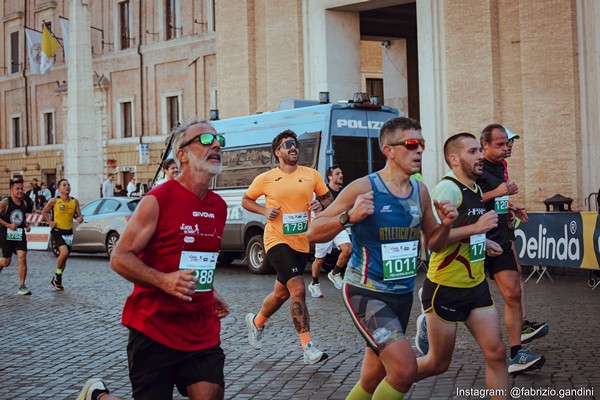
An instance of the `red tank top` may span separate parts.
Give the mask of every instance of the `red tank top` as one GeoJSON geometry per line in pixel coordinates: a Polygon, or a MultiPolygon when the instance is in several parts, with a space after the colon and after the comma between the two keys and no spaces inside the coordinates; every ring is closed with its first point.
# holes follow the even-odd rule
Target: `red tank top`
{"type": "MultiPolygon", "coordinates": [[[[226,203],[220,196],[209,190],[203,201],[175,180],[171,180],[151,190],[147,195],[156,197],[159,205],[158,221],[154,235],[144,250],[138,257],[147,265],[164,272],[178,271],[182,251],[195,252],[218,252],[221,244],[227,209],[226,203]]],[[[220,344],[220,319],[215,315],[213,291],[196,292],[191,302],[182,301],[157,288],[150,288],[134,284],[133,291],[126,301],[122,317],[123,325],[137,330],[159,343],[174,349],[188,351],[202,350],[220,344]]]]}

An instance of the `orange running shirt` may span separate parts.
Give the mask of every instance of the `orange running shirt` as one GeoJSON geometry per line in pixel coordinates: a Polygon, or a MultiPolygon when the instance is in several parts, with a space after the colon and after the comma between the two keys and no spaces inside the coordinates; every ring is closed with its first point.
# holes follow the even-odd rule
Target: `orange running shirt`
{"type": "Polygon", "coordinates": [[[309,244],[305,234],[310,222],[310,212],[307,204],[313,200],[313,194],[323,196],[329,191],[319,172],[313,169],[299,165],[292,174],[286,174],[278,167],[257,176],[248,189],[246,195],[254,201],[264,194],[267,208],[280,206],[280,213],[275,220],[268,220],[265,228],[264,239],[264,246],[267,251],[272,247],[278,244],[287,244],[296,251],[309,253],[309,244]]]}

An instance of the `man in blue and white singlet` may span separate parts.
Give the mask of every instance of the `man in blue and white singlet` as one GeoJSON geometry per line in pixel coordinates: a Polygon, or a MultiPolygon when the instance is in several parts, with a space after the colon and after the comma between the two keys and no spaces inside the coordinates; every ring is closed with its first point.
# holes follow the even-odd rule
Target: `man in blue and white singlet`
{"type": "Polygon", "coordinates": [[[346,398],[351,400],[374,399],[403,399],[417,376],[417,364],[413,350],[405,335],[413,300],[413,291],[422,232],[426,247],[433,251],[441,251],[444,247],[453,222],[458,214],[455,206],[447,202],[433,202],[442,224],[436,222],[430,197],[425,185],[409,177],[420,170],[425,141],[418,122],[409,118],[399,117],[386,122],[380,130],[379,145],[387,163],[383,169],[353,182],[345,188],[331,205],[314,220],[307,233],[310,242],[322,242],[330,240],[345,227],[351,226],[353,253],[347,268],[345,282],[342,291],[345,304],[357,328],[367,343],[360,379],[346,398]]]}

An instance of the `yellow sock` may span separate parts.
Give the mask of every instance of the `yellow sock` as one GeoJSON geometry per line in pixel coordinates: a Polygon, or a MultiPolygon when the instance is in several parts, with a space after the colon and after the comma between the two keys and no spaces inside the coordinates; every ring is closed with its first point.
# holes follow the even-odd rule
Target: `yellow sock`
{"type": "Polygon", "coordinates": [[[373,394],[372,400],[404,400],[405,393],[400,392],[394,389],[384,378],[379,384],[373,394]]]}
{"type": "Polygon", "coordinates": [[[256,327],[260,329],[261,328],[265,325],[269,318],[266,317],[259,312],[255,317],[254,319],[254,323],[256,327]]]}
{"type": "Polygon", "coordinates": [[[303,332],[305,333],[300,333],[298,334],[301,341],[302,346],[303,350],[305,346],[311,341],[310,336],[310,332],[303,332]]]}
{"type": "Polygon", "coordinates": [[[62,269],[58,269],[57,267],[56,272],[56,274],[59,275],[61,275],[63,271],[62,269]]]}
{"type": "Polygon", "coordinates": [[[368,392],[360,386],[360,381],[356,383],[356,384],[350,392],[346,398],[346,400],[371,400],[373,395],[374,394],[372,394],[368,392]]]}

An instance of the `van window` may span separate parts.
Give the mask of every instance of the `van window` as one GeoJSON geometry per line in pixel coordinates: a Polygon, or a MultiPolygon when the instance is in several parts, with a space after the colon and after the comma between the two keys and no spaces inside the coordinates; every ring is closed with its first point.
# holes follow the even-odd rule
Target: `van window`
{"type": "MultiPolygon", "coordinates": [[[[217,176],[214,186],[215,189],[223,189],[244,188],[249,187],[256,176],[273,168],[278,164],[272,153],[270,142],[269,144],[261,144],[250,147],[238,148],[226,148],[222,150],[222,161],[223,169],[221,174],[217,176]]],[[[320,132],[313,132],[299,135],[300,149],[299,165],[310,167],[316,169],[318,159],[320,132]]]]}
{"type": "Polygon", "coordinates": [[[217,176],[215,187],[216,189],[248,187],[256,176],[273,168],[273,163],[271,149],[271,145],[260,145],[252,148],[230,149],[226,149],[222,151],[222,161],[223,169],[221,174],[217,176]]]}

